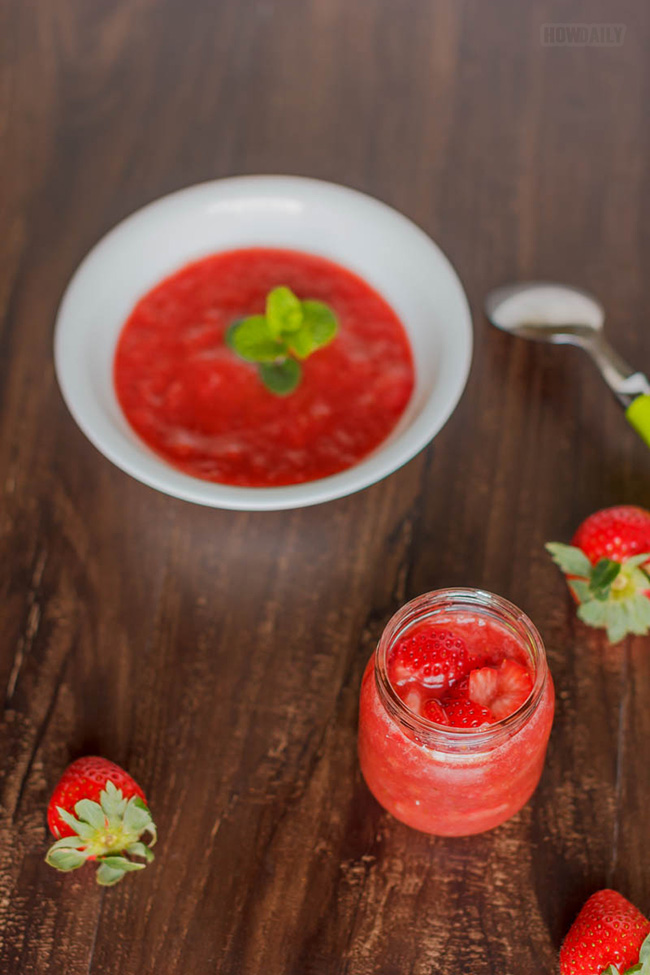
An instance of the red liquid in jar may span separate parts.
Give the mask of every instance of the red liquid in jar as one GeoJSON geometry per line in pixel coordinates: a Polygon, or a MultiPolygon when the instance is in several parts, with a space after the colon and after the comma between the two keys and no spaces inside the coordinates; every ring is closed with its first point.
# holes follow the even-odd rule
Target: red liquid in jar
{"type": "Polygon", "coordinates": [[[406,633],[414,649],[415,677],[399,661],[409,661],[404,639],[397,639],[387,654],[385,674],[403,708],[388,703],[375,677],[376,655],[369,662],[362,681],[359,726],[359,755],[364,778],[378,801],[397,818],[419,830],[439,835],[465,835],[493,828],[508,819],[526,803],[537,786],[541,773],[554,713],[554,687],[544,659],[532,660],[527,643],[508,625],[482,613],[463,609],[436,614],[434,622],[415,623],[406,633]],[[494,696],[495,716],[490,709],[471,708],[470,689],[492,675],[506,674],[506,690],[511,676],[518,691],[512,698],[494,696]],[[449,656],[427,666],[427,653],[418,653],[418,644],[427,640],[434,648],[445,641],[436,638],[436,632],[447,635],[449,656]],[[474,723],[462,721],[464,714],[479,711],[474,723]],[[421,719],[415,729],[408,723],[409,712],[421,719]],[[458,726],[445,723],[457,713],[458,726]],[[543,671],[543,680],[536,680],[538,668],[543,671]],[[471,674],[481,671],[478,683],[471,674]],[[426,720],[430,714],[443,722],[426,720]]]}

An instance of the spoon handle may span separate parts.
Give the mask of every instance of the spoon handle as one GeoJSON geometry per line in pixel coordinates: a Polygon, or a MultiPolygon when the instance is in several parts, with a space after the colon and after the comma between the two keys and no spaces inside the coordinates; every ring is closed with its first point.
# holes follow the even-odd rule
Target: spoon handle
{"type": "Polygon", "coordinates": [[[582,346],[590,355],[608,385],[624,409],[627,420],[649,447],[650,445],[650,383],[645,375],[634,371],[607,341],[602,332],[582,346]]]}
{"type": "Polygon", "coordinates": [[[650,445],[650,395],[646,394],[642,394],[633,399],[625,412],[627,420],[649,447],[650,445]]]}
{"type": "Polygon", "coordinates": [[[634,371],[631,367],[608,342],[603,333],[599,332],[589,337],[588,341],[584,341],[580,343],[584,349],[588,353],[599,370],[604,380],[622,405],[626,410],[636,395],[650,393],[650,386],[647,379],[641,374],[634,371]]]}

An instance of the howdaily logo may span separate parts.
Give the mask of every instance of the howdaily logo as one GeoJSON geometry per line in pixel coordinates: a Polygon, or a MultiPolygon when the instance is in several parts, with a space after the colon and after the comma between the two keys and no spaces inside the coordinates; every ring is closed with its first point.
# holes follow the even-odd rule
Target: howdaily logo
{"type": "Polygon", "coordinates": [[[616,24],[548,23],[541,26],[541,45],[546,46],[573,47],[604,47],[621,46],[624,41],[626,30],[626,24],[616,24]]]}

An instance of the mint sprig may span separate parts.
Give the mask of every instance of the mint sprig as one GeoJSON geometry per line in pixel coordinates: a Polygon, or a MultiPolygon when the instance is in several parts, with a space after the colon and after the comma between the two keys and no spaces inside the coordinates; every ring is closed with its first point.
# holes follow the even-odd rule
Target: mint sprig
{"type": "Polygon", "coordinates": [[[327,304],[314,299],[300,300],[287,286],[278,286],[270,291],[266,299],[265,314],[246,317],[233,323],[226,333],[226,343],[243,359],[257,364],[260,378],[266,387],[276,395],[285,396],[293,392],[301,382],[302,374],[301,362],[333,340],[338,330],[338,321],[334,312],[327,304]]]}

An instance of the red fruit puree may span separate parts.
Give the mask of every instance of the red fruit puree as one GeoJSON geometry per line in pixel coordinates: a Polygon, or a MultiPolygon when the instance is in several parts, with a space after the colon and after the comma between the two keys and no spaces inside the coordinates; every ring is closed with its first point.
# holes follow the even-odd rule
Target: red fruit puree
{"type": "Polygon", "coordinates": [[[359,756],[364,779],[379,802],[395,817],[420,830],[439,835],[464,835],[485,831],[507,820],[527,802],[540,778],[554,712],[554,691],[541,640],[531,621],[513,605],[495,596],[474,590],[448,590],[426,595],[404,606],[389,623],[364,674],[361,691],[359,727],[359,756]]]}
{"type": "Polygon", "coordinates": [[[358,276],[323,258],[288,250],[251,248],[212,255],[189,265],[161,282],[138,302],[122,330],[115,357],[114,380],[117,398],[132,428],[152,449],[180,470],[204,480],[249,487],[267,487],[305,482],[332,475],[361,461],[391,433],[410,399],[414,383],[414,370],[410,346],[401,322],[385,300],[358,276]],[[229,326],[243,317],[264,312],[266,294],[277,285],[289,286],[300,299],[317,299],[330,305],[338,317],[339,330],[334,340],[302,363],[303,375],[300,385],[288,396],[277,396],[262,384],[255,365],[238,357],[224,342],[229,326]]]}

